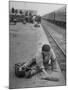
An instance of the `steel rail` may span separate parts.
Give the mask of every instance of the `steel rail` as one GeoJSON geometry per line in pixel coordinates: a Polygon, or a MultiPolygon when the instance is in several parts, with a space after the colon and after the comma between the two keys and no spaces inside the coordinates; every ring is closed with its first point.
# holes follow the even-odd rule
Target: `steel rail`
{"type": "Polygon", "coordinates": [[[63,50],[55,39],[51,34],[49,31],[47,31],[51,37],[55,42],[57,45],[59,49],[60,47],[60,49],[62,52],[64,56],[66,56],[65,52],[63,50]]]}

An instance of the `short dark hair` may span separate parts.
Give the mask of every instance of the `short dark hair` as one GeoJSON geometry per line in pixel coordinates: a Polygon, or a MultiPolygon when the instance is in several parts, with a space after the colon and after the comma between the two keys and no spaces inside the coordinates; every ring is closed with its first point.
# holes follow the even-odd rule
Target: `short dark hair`
{"type": "Polygon", "coordinates": [[[49,50],[50,52],[50,46],[48,44],[44,44],[42,47],[42,51],[48,52],[49,50]]]}

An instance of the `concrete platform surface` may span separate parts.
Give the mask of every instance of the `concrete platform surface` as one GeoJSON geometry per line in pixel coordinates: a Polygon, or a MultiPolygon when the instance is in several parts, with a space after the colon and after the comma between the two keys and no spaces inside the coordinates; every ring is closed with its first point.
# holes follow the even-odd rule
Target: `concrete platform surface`
{"type": "Polygon", "coordinates": [[[36,28],[32,26],[34,25],[30,24],[28,24],[24,25],[20,23],[17,23],[17,24],[13,26],[12,24],[10,27],[9,33],[10,35],[10,56],[9,60],[10,58],[9,63],[9,80],[10,78],[9,83],[9,87],[12,88],[21,88],[34,87],[49,86],[54,86],[61,85],[65,85],[65,81],[63,76],[60,70],[58,69],[60,69],[57,62],[57,64],[56,64],[58,68],[57,67],[58,71],[59,72],[55,72],[49,71],[47,72],[49,73],[53,76],[59,77],[60,79],[58,82],[46,80],[41,80],[41,77],[45,75],[42,73],[40,73],[36,75],[29,79],[20,78],[22,79],[20,79],[15,76],[14,69],[14,64],[20,62],[26,61],[29,60],[36,55],[36,53],[40,50],[42,45],[45,43],[49,44],[49,42],[46,35],[43,30],[41,24],[39,29],[39,27],[36,28]]]}

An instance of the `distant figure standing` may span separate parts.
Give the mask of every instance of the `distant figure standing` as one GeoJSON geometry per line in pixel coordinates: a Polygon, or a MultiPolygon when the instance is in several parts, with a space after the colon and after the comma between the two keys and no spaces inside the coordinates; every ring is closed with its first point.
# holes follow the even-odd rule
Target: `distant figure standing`
{"type": "Polygon", "coordinates": [[[36,15],[35,20],[38,24],[41,23],[41,16],[37,16],[36,15]]]}

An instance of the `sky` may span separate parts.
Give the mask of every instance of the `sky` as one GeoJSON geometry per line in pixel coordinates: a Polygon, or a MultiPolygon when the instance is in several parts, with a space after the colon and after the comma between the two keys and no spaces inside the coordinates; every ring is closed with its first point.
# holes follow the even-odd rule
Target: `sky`
{"type": "Polygon", "coordinates": [[[38,15],[41,15],[42,16],[48,13],[52,12],[61,8],[65,6],[65,4],[54,4],[42,3],[38,3],[30,2],[16,1],[11,1],[9,2],[10,8],[9,6],[10,10],[13,6],[15,9],[26,9],[30,10],[28,9],[33,10],[37,10],[38,15]]]}

